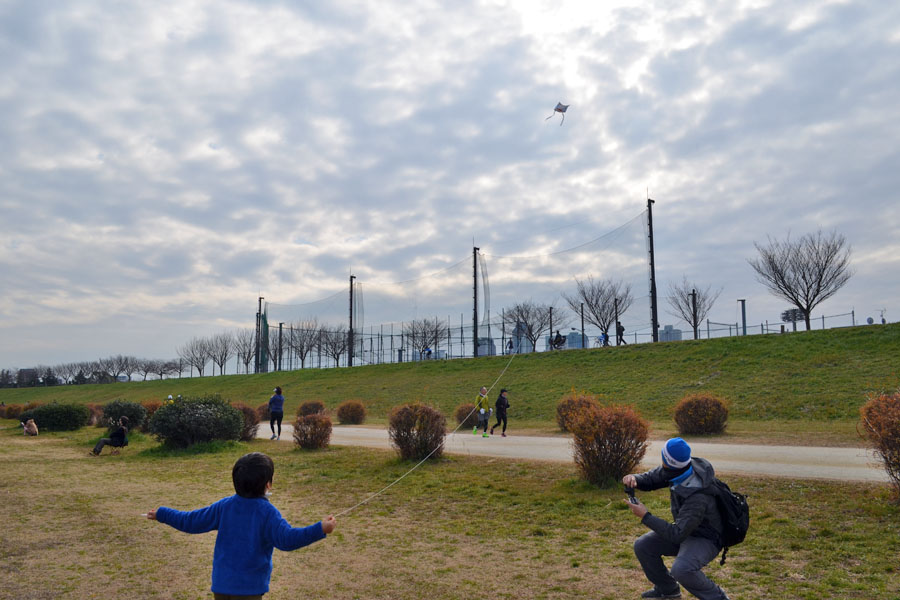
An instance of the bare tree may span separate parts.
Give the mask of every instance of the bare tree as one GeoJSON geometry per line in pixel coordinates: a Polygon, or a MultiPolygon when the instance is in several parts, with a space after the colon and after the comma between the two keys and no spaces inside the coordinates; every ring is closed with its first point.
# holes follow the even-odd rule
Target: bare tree
{"type": "Polygon", "coordinates": [[[345,328],[343,325],[333,329],[321,329],[321,343],[326,355],[334,359],[336,368],[339,365],[339,358],[347,351],[348,345],[348,336],[345,328]]]}
{"type": "Polygon", "coordinates": [[[232,332],[224,332],[212,336],[209,340],[210,357],[215,365],[219,367],[220,375],[224,375],[225,366],[228,360],[235,352],[235,341],[232,332]]]}
{"type": "Polygon", "coordinates": [[[182,347],[178,348],[177,352],[179,356],[191,369],[191,374],[193,369],[197,369],[198,376],[202,377],[205,365],[209,360],[209,340],[205,338],[200,338],[194,337],[182,347]]]}
{"type": "Polygon", "coordinates": [[[54,368],[62,383],[66,384],[71,382],[77,373],[76,363],[61,363],[54,368]]]}
{"type": "Polygon", "coordinates": [[[834,295],[851,278],[850,260],[851,250],[843,235],[833,232],[825,235],[821,229],[817,233],[804,235],[798,241],[791,241],[790,236],[784,241],[774,240],[769,236],[767,246],[754,242],[760,257],[748,261],[756,273],[758,281],[768,288],[772,294],[789,302],[803,313],[807,330],[810,330],[810,313],[817,305],[834,295]]]}
{"type": "Polygon", "coordinates": [[[585,280],[576,280],[576,294],[572,296],[564,294],[564,298],[572,311],[576,314],[580,314],[582,302],[585,310],[585,320],[597,327],[603,332],[609,334],[609,329],[615,325],[616,317],[621,318],[630,307],[634,300],[631,290],[631,285],[620,280],[607,279],[595,280],[591,275],[585,280]]]}
{"type": "Polygon", "coordinates": [[[316,319],[312,319],[299,322],[293,325],[291,331],[289,339],[289,345],[293,352],[301,359],[301,368],[305,368],[305,361],[308,355],[318,342],[320,327],[316,319]]]}
{"type": "Polygon", "coordinates": [[[156,373],[157,365],[160,361],[152,359],[137,359],[137,371],[142,377],[142,381],[146,381],[149,374],[156,373]]]}
{"type": "Polygon", "coordinates": [[[255,331],[248,329],[238,329],[233,335],[235,353],[241,362],[245,367],[245,372],[249,374],[249,365],[254,361],[255,355],[255,350],[256,338],[255,331]]]}
{"type": "Polygon", "coordinates": [[[436,317],[431,319],[426,318],[413,320],[404,326],[403,333],[408,345],[419,352],[420,356],[424,354],[426,348],[432,348],[436,349],[441,342],[447,340],[449,336],[449,332],[446,327],[436,317]]]}
{"type": "Polygon", "coordinates": [[[668,313],[678,318],[682,319],[690,325],[694,334],[694,339],[697,339],[697,331],[700,323],[705,320],[714,303],[722,292],[722,288],[712,292],[710,285],[703,289],[695,283],[689,283],[685,275],[680,286],[670,282],[667,300],[672,310],[668,313]],[[696,301],[696,311],[693,309],[696,301]]]}
{"type": "MultiPolygon", "coordinates": [[[[531,343],[533,351],[537,349],[537,342],[545,331],[550,331],[551,323],[551,310],[554,306],[546,304],[538,304],[530,300],[518,303],[504,310],[503,318],[508,330],[512,332],[511,336],[523,336],[531,343]]],[[[564,314],[559,311],[553,310],[553,323],[559,329],[567,326],[564,314]]]]}

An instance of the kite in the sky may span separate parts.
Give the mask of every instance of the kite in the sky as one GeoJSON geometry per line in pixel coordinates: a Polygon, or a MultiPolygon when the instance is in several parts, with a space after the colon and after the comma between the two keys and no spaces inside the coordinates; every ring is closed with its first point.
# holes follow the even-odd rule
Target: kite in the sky
{"type": "Polygon", "coordinates": [[[553,117],[556,112],[562,114],[562,119],[560,123],[560,127],[563,123],[565,118],[565,114],[567,109],[570,105],[565,105],[558,102],[555,108],[553,113],[548,117],[544,120],[547,120],[553,117]]]}

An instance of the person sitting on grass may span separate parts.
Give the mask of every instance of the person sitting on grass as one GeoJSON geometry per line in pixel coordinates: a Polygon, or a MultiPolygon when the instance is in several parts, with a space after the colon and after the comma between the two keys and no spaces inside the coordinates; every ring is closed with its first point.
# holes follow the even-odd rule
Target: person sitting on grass
{"type": "Polygon", "coordinates": [[[127,436],[128,426],[129,420],[127,416],[121,416],[118,422],[119,427],[113,432],[109,438],[101,438],[90,453],[93,456],[99,456],[105,445],[109,445],[115,448],[120,448],[128,445],[127,436]]]}
{"type": "Polygon", "coordinates": [[[38,436],[38,428],[33,418],[29,418],[27,421],[23,422],[23,435],[30,436],[38,436]]]}
{"type": "Polygon", "coordinates": [[[270,456],[255,451],[243,456],[233,465],[232,478],[236,494],[222,499],[205,508],[184,512],[165,507],[160,507],[147,513],[147,518],[161,522],[186,533],[202,533],[214,530],[218,531],[214,549],[211,590],[217,600],[240,596],[244,598],[260,598],[268,592],[271,578],[273,547],[285,551],[295,550],[323,539],[336,528],[336,520],[332,515],[315,524],[301,528],[292,527],[266,497],[273,486],[274,464],[270,456]]]}

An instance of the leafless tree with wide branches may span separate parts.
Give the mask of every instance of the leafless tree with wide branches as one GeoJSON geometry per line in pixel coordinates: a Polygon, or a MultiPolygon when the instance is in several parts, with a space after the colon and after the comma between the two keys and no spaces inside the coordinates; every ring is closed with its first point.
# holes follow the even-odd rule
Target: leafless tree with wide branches
{"type": "Polygon", "coordinates": [[[320,332],[321,345],[325,354],[335,361],[335,367],[339,366],[340,357],[347,351],[348,345],[348,335],[345,327],[342,325],[335,328],[328,329],[322,328],[320,332]]]}
{"type": "Polygon", "coordinates": [[[790,240],[790,235],[783,241],[768,238],[768,244],[753,243],[760,256],[747,260],[756,273],[757,280],[769,289],[772,294],[789,302],[803,313],[807,330],[810,330],[810,314],[817,305],[831,297],[844,286],[853,274],[850,265],[851,249],[844,236],[834,231],[825,234],[821,229],[817,233],[805,235],[795,241],[790,240]]]}
{"type": "Polygon", "coordinates": [[[234,335],[230,332],[223,332],[214,335],[208,339],[210,357],[214,364],[219,367],[220,375],[224,375],[225,366],[229,358],[235,354],[235,346],[234,335]]]}
{"type": "Polygon", "coordinates": [[[565,315],[551,304],[539,304],[530,300],[517,303],[503,311],[503,320],[508,331],[512,332],[511,336],[520,335],[528,339],[534,352],[537,348],[537,342],[545,331],[550,333],[551,323],[558,329],[567,327],[567,321],[565,315]]]}
{"type": "Polygon", "coordinates": [[[584,280],[576,280],[576,292],[574,296],[563,295],[570,308],[576,314],[580,314],[582,302],[585,309],[585,320],[597,327],[603,332],[609,334],[609,329],[615,325],[616,317],[620,319],[630,307],[634,300],[631,290],[631,285],[619,280],[609,279],[594,280],[591,276],[584,280]]]}
{"type": "Polygon", "coordinates": [[[436,350],[440,343],[449,338],[449,332],[446,326],[436,317],[431,319],[425,318],[414,320],[406,324],[403,329],[403,335],[408,346],[419,352],[420,356],[424,355],[426,349],[436,350]]]}
{"type": "Polygon", "coordinates": [[[292,325],[289,340],[289,345],[295,354],[301,361],[301,369],[305,367],[306,358],[319,341],[320,327],[316,319],[309,319],[300,321],[292,325]]]}
{"type": "Polygon", "coordinates": [[[201,338],[195,337],[177,349],[178,356],[191,368],[191,374],[193,369],[197,369],[198,376],[202,377],[205,365],[210,359],[209,342],[207,338],[201,338]]]}
{"type": "Polygon", "coordinates": [[[672,316],[682,319],[689,324],[696,340],[699,325],[706,317],[722,291],[722,287],[713,291],[710,286],[703,288],[695,283],[691,282],[684,276],[681,284],[669,283],[669,294],[666,299],[672,310],[668,311],[672,316]],[[694,298],[696,298],[696,313],[694,309],[694,298]]]}

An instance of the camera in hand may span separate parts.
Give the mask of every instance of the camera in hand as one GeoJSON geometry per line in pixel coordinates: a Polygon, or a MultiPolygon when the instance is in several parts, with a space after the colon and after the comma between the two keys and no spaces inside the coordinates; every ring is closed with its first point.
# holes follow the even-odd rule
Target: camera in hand
{"type": "Polygon", "coordinates": [[[628,496],[628,501],[632,504],[638,504],[639,500],[635,497],[634,493],[635,489],[634,487],[625,486],[625,491],[628,496]]]}

